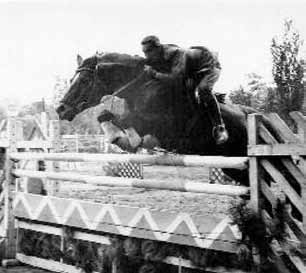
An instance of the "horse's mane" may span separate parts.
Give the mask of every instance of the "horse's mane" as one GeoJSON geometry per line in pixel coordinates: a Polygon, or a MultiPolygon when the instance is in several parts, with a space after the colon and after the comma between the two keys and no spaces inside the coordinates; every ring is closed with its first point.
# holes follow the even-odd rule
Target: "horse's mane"
{"type": "Polygon", "coordinates": [[[120,63],[121,65],[125,65],[131,67],[139,66],[140,65],[144,65],[145,61],[145,59],[137,55],[131,55],[123,53],[105,52],[106,53],[96,55],[99,64],[104,63],[120,63]]]}
{"type": "MultiPolygon", "coordinates": [[[[130,55],[125,53],[109,52],[104,52],[102,53],[97,53],[94,55],[90,57],[85,59],[81,65],[81,67],[92,67],[98,64],[106,64],[115,65],[119,64],[123,66],[132,67],[137,67],[142,66],[145,64],[145,60],[143,57],[136,55],[130,55]]],[[[225,104],[225,98],[226,94],[224,93],[215,93],[217,99],[219,103],[221,103],[225,104]]]]}

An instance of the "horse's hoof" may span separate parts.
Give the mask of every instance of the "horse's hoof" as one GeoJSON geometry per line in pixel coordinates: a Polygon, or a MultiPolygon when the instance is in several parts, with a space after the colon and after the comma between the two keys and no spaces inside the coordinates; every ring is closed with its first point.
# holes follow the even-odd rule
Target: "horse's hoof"
{"type": "Polygon", "coordinates": [[[213,135],[215,139],[217,145],[219,145],[223,144],[227,142],[229,137],[227,131],[223,125],[222,125],[215,127],[213,133],[213,135]]]}
{"type": "Polygon", "coordinates": [[[216,139],[216,144],[219,145],[226,143],[228,140],[228,136],[227,135],[225,136],[221,136],[216,139]]]}

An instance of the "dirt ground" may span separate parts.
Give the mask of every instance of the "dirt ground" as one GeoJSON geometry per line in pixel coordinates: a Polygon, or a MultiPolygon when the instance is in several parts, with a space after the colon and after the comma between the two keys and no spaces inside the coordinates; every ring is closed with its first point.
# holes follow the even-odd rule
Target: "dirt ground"
{"type": "MultiPolygon", "coordinates": [[[[174,212],[174,213],[185,212],[195,216],[212,216],[222,218],[226,216],[228,208],[235,199],[231,197],[209,194],[187,193],[163,190],[154,190],[130,188],[114,188],[99,186],[94,186],[76,183],[70,183],[62,182],[59,196],[69,198],[79,198],[85,200],[103,203],[107,203],[137,207],[145,207],[152,210],[174,212]]],[[[195,182],[208,183],[208,168],[182,167],[146,166],[144,168],[144,178],[151,179],[172,180],[179,179],[183,179],[191,180],[195,182]]],[[[105,174],[101,165],[84,165],[80,164],[74,166],[77,171],[81,173],[88,173],[88,169],[92,173],[103,175],[105,174]]],[[[66,166],[66,170],[71,170],[72,166],[66,166]]],[[[65,169],[65,166],[60,166],[65,169]]]]}

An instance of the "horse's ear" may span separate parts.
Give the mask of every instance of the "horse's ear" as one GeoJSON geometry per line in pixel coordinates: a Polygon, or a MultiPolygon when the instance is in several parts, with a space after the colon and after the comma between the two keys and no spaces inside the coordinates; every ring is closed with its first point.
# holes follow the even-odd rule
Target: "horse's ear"
{"type": "Polygon", "coordinates": [[[78,54],[77,55],[77,65],[80,66],[81,66],[82,62],[83,62],[83,58],[78,54]]]}

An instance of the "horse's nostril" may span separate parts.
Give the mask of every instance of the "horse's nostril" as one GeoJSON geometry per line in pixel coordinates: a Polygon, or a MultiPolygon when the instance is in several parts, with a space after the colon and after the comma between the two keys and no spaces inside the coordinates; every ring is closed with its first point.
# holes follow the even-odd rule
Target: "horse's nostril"
{"type": "Polygon", "coordinates": [[[103,110],[97,118],[97,119],[100,123],[110,121],[114,119],[114,114],[113,114],[110,112],[106,110],[103,110]]]}
{"type": "Polygon", "coordinates": [[[59,113],[63,111],[64,109],[64,105],[60,105],[57,109],[56,111],[59,113]]]}
{"type": "Polygon", "coordinates": [[[120,138],[121,137],[117,137],[115,138],[110,142],[113,144],[117,144],[120,138]]]}

